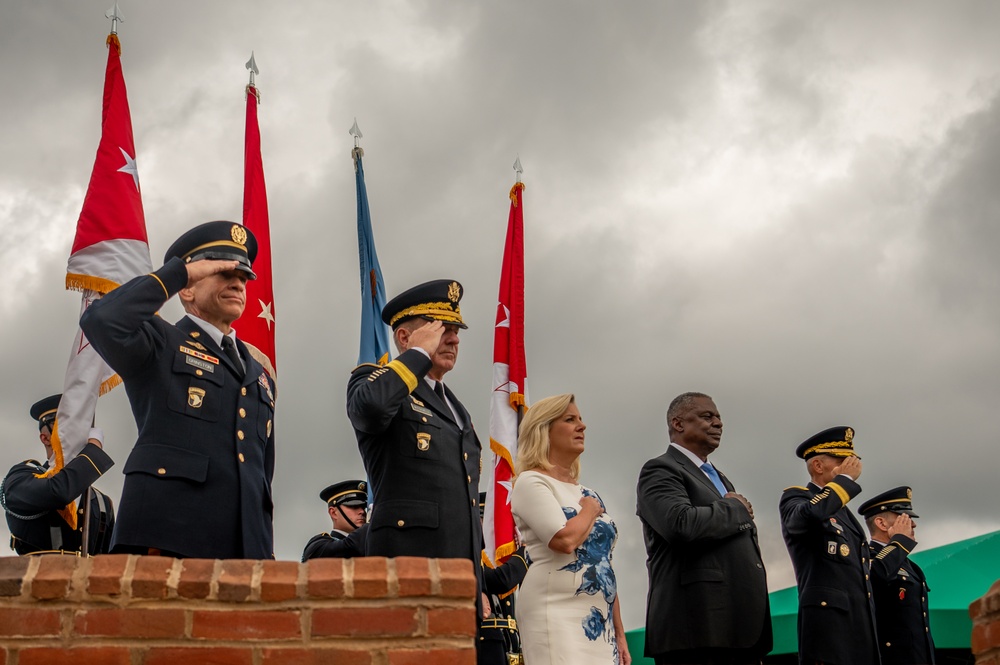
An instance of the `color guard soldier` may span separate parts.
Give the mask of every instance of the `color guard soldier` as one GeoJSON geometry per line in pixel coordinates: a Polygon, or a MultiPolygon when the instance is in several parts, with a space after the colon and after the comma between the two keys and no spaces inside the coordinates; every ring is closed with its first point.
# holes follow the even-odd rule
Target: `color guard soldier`
{"type": "Polygon", "coordinates": [[[804,460],[812,481],[805,487],[791,487],[784,490],[779,504],[782,533],[794,567],[798,587],[799,607],[798,620],[799,662],[803,664],[823,663],[833,665],[874,665],[880,662],[876,642],[875,613],[869,576],[870,552],[863,528],[845,505],[862,490],[857,482],[862,470],[860,458],[855,455],[853,444],[854,430],[849,427],[834,427],[815,434],[797,447],[796,455],[804,460]]]}
{"type": "Polygon", "coordinates": [[[326,502],[333,527],[329,533],[321,533],[310,539],[305,548],[302,557],[303,562],[315,558],[350,558],[365,555],[365,542],[368,529],[366,520],[367,502],[367,484],[360,480],[348,480],[328,486],[319,495],[322,500],[326,502]]]}
{"type": "MultiPolygon", "coordinates": [[[[520,545],[510,556],[507,561],[495,567],[488,564],[485,551],[483,552],[482,571],[484,588],[490,603],[490,615],[480,622],[478,636],[477,665],[523,665],[523,655],[521,651],[519,635],[515,618],[515,597],[514,592],[523,580],[528,568],[524,546],[520,545]]],[[[480,520],[483,516],[486,493],[480,493],[480,520]]]]}
{"type": "Polygon", "coordinates": [[[255,278],[251,265],[258,248],[253,235],[240,224],[219,221],[202,224],[183,234],[166,252],[163,267],[153,273],[133,279],[92,304],[81,318],[81,328],[96,350],[123,379],[138,429],[138,438],[124,467],[125,479],[113,544],[115,552],[216,559],[232,558],[273,559],[273,539],[271,483],[275,458],[273,425],[275,385],[231,326],[245,310],[246,280],[255,278]],[[156,316],[166,301],[177,293],[187,314],[175,326],[156,316]]]}
{"type": "MultiPolygon", "coordinates": [[[[61,395],[53,395],[37,402],[30,408],[30,416],[38,423],[40,440],[46,452],[46,462],[28,460],[14,466],[0,482],[0,498],[11,534],[11,548],[21,555],[55,553],[80,555],[82,547],[82,534],[86,520],[81,499],[86,495],[87,488],[115,464],[103,449],[101,429],[92,428],[87,444],[75,458],[66,462],[59,472],[49,477],[42,477],[55,460],[50,439],[61,395]],[[77,506],[77,528],[72,528],[59,512],[75,501],[77,506]]],[[[107,496],[92,488],[90,504],[88,554],[107,553],[115,520],[113,504],[107,496]]]]}
{"type": "Polygon", "coordinates": [[[911,520],[919,518],[912,508],[912,492],[909,486],[901,486],[880,494],[862,504],[858,510],[865,520],[871,535],[871,580],[876,613],[880,652],[883,665],[934,665],[935,651],[929,623],[928,587],[923,571],[907,557],[917,545],[914,536],[915,523],[911,520]]]}

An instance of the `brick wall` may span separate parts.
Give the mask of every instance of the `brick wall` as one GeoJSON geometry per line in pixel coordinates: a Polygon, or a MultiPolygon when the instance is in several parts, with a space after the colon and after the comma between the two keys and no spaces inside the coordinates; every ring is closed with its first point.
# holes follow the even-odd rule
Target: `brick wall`
{"type": "Polygon", "coordinates": [[[973,630],[971,642],[971,649],[976,658],[976,665],[1000,665],[1000,579],[992,585],[986,595],[971,604],[969,610],[973,623],[973,630]]]}
{"type": "Polygon", "coordinates": [[[104,555],[86,559],[58,556],[0,558],[0,665],[30,665],[69,662],[79,665],[245,665],[334,663],[338,665],[475,665],[475,583],[471,561],[398,558],[318,559],[305,564],[287,561],[206,560],[120,555],[104,555]]]}

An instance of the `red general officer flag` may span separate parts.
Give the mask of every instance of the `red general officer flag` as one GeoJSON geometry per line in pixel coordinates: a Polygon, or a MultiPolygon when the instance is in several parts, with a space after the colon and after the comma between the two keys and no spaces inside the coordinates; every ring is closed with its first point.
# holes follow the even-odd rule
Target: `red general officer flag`
{"type": "Polygon", "coordinates": [[[252,267],[258,278],[247,283],[247,297],[246,308],[237,325],[240,338],[250,347],[250,351],[272,378],[276,378],[275,332],[276,327],[272,277],[271,248],[266,190],[261,155],[261,141],[257,113],[259,91],[252,84],[247,86],[247,96],[245,135],[245,178],[243,216],[243,223],[254,235],[258,243],[258,251],[252,267]]]}
{"type": "Polygon", "coordinates": [[[493,386],[490,415],[490,445],[493,452],[492,480],[487,487],[487,498],[484,519],[484,535],[487,555],[497,563],[504,560],[515,550],[514,525],[510,504],[510,496],[514,464],[517,452],[517,432],[519,421],[519,410],[524,408],[526,403],[526,367],[524,337],[524,283],[522,183],[518,182],[510,191],[511,204],[501,273],[495,331],[493,369],[493,386]]]}
{"type": "MultiPolygon", "coordinates": [[[[94,301],[126,281],[152,270],[146,233],[130,114],[120,57],[121,47],[117,36],[113,31],[107,38],[108,54],[103,97],[102,133],[88,189],[83,203],[67,268],[66,288],[83,292],[81,314],[94,301]]],[[[52,439],[53,458],[48,475],[55,474],[86,445],[95,412],[98,397],[120,383],[120,379],[94,350],[78,327],[71,351],[52,439]]],[[[71,504],[62,515],[75,529],[76,513],[71,504]]]]}

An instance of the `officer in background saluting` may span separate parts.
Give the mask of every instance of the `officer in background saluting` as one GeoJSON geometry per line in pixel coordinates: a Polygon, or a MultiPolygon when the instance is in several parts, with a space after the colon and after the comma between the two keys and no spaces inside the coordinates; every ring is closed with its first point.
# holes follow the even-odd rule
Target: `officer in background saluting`
{"type": "Polygon", "coordinates": [[[166,252],[163,267],[151,274],[135,278],[92,304],[81,317],[81,328],[100,355],[123,379],[138,429],[138,438],[124,467],[125,479],[113,542],[113,552],[215,559],[236,558],[260,559],[273,558],[273,540],[271,484],[274,465],[274,384],[231,326],[244,313],[247,279],[256,279],[251,267],[257,251],[256,239],[243,225],[222,221],[204,223],[183,234],[166,252]],[[187,315],[174,326],[156,315],[165,302],[177,293],[187,315]]]}
{"type": "Polygon", "coordinates": [[[902,486],[884,492],[863,503],[858,510],[865,520],[871,535],[872,560],[871,579],[876,616],[882,665],[934,665],[935,651],[929,623],[928,588],[923,571],[907,557],[917,545],[914,536],[915,523],[911,520],[919,517],[912,509],[912,492],[910,487],[902,486]]]}
{"type": "MultiPolygon", "coordinates": [[[[61,395],[54,395],[36,402],[30,409],[31,418],[38,423],[40,440],[46,452],[46,462],[27,460],[14,466],[0,482],[0,498],[11,534],[11,548],[21,555],[57,553],[80,554],[82,546],[82,534],[85,521],[82,500],[88,487],[113,466],[114,461],[102,450],[102,431],[92,427],[87,443],[78,456],[67,462],[59,472],[50,477],[41,477],[55,461],[50,439],[61,395]],[[72,501],[77,501],[77,528],[73,529],[60,514],[72,501]]],[[[90,505],[88,554],[107,553],[115,520],[111,499],[93,488],[90,505]]]]}
{"type": "Polygon", "coordinates": [[[318,494],[322,500],[326,502],[333,527],[329,533],[321,533],[310,539],[305,548],[302,557],[303,562],[315,558],[351,558],[365,555],[365,544],[368,527],[366,520],[367,500],[367,484],[360,480],[348,480],[328,486],[318,494]]]}
{"type": "Polygon", "coordinates": [[[822,663],[832,665],[877,665],[880,661],[876,642],[875,613],[869,576],[870,552],[863,528],[845,505],[862,490],[857,482],[862,470],[860,458],[855,455],[853,444],[854,430],[849,427],[833,427],[812,436],[797,447],[796,455],[804,460],[812,481],[805,487],[791,487],[784,490],[779,505],[782,533],[794,567],[798,589],[799,608],[798,619],[799,663],[806,664],[822,663]]]}

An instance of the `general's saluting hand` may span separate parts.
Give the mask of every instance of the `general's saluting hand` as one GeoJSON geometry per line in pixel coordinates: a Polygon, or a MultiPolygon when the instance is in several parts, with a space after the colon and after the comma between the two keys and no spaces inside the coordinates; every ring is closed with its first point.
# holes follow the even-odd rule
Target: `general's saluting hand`
{"type": "Polygon", "coordinates": [[[856,481],[857,481],[861,474],[862,468],[862,464],[860,458],[856,456],[851,456],[844,459],[844,460],[835,470],[838,475],[843,474],[847,475],[856,481]]]}
{"type": "Polygon", "coordinates": [[[206,278],[219,273],[235,270],[240,263],[235,260],[199,260],[190,262],[185,265],[188,276],[188,282],[185,288],[191,288],[198,282],[206,278]]]}
{"type": "Polygon", "coordinates": [[[444,325],[441,321],[433,320],[418,328],[411,333],[408,338],[407,348],[419,347],[431,355],[435,353],[440,345],[441,339],[445,331],[444,325]]]}

